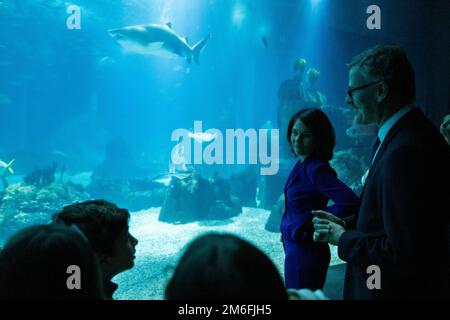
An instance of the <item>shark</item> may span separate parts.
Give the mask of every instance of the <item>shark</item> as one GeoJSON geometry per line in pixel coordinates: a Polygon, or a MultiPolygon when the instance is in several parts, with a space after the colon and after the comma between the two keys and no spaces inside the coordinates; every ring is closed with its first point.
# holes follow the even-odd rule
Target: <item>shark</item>
{"type": "Polygon", "coordinates": [[[112,29],[108,30],[110,36],[116,40],[126,51],[139,54],[172,57],[176,56],[186,58],[190,65],[193,58],[198,65],[200,54],[211,37],[211,34],[209,34],[196,44],[191,46],[186,36],[183,38],[173,31],[171,22],[164,25],[159,24],[135,25],[117,29],[112,29]]]}

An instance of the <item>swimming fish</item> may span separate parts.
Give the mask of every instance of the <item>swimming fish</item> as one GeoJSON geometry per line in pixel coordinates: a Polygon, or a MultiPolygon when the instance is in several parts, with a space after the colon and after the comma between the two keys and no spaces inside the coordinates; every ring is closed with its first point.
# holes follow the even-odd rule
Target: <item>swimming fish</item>
{"type": "Polygon", "coordinates": [[[188,133],[188,137],[193,139],[200,143],[205,142],[209,142],[215,139],[217,132],[213,134],[205,132],[198,132],[194,133],[190,131],[188,133]]]}
{"type": "Polygon", "coordinates": [[[261,37],[261,38],[264,48],[266,48],[267,50],[268,46],[268,42],[266,37],[264,36],[261,37]]]}
{"type": "Polygon", "coordinates": [[[15,161],[15,158],[8,163],[4,162],[5,161],[0,160],[0,176],[4,175],[7,172],[11,173],[9,174],[14,174],[14,172],[12,168],[12,166],[15,161]]]}
{"type": "Polygon", "coordinates": [[[173,31],[171,23],[165,25],[153,24],[129,26],[122,28],[109,30],[109,34],[127,51],[135,53],[152,55],[173,57],[174,56],[185,57],[190,65],[193,56],[195,62],[199,65],[199,57],[201,53],[211,36],[209,34],[202,40],[193,46],[189,45],[187,38],[182,38],[173,31]]]}

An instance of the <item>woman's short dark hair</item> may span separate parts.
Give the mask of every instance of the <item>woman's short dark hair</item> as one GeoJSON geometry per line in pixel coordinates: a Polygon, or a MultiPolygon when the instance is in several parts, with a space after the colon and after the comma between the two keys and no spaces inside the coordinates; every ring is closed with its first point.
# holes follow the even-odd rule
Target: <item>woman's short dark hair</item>
{"type": "Polygon", "coordinates": [[[312,134],[314,147],[313,149],[312,156],[328,161],[332,159],[333,155],[333,151],[335,144],[335,133],[332,125],[329,119],[325,113],[319,109],[315,108],[304,108],[296,113],[289,121],[287,133],[287,139],[293,153],[291,138],[292,131],[296,121],[300,119],[306,127],[310,130],[312,134]]]}
{"type": "Polygon", "coordinates": [[[119,207],[113,203],[103,200],[90,200],[83,202],[77,203],[66,206],[58,213],[54,214],[52,218],[55,223],[63,223],[67,225],[75,224],[86,236],[94,251],[98,253],[102,253],[113,256],[116,246],[116,242],[121,234],[128,226],[128,222],[130,215],[128,210],[119,207]]]}
{"type": "Polygon", "coordinates": [[[103,299],[104,295],[101,275],[98,262],[89,244],[80,231],[66,226],[49,224],[51,225],[37,225],[26,228],[18,232],[9,239],[0,254],[0,299],[49,299],[53,300],[68,299],[103,299]],[[68,284],[69,278],[72,274],[68,266],[78,266],[80,273],[80,288],[69,288],[68,284]]]}
{"type": "Polygon", "coordinates": [[[250,243],[230,234],[221,234],[212,233],[196,238],[187,248],[176,267],[173,275],[166,288],[165,295],[167,300],[203,299],[207,300],[234,299],[287,299],[287,293],[282,278],[272,261],[261,251],[250,243]]]}

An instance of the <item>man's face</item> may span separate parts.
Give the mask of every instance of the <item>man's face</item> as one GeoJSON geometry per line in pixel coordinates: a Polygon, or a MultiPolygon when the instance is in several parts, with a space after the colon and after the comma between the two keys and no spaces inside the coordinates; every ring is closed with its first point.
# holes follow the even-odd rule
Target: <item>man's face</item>
{"type": "MultiPolygon", "coordinates": [[[[377,85],[375,84],[351,92],[352,100],[348,94],[346,98],[346,103],[352,105],[356,110],[354,121],[354,123],[364,125],[379,122],[379,110],[377,100],[377,85]]],[[[374,81],[365,76],[365,71],[354,65],[349,72],[349,82],[348,86],[350,90],[361,87],[374,81]]]]}

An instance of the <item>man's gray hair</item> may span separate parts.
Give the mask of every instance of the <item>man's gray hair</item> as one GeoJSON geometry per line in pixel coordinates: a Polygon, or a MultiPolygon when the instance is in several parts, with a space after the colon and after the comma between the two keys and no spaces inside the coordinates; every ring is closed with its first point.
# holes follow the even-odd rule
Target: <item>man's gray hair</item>
{"type": "Polygon", "coordinates": [[[357,67],[366,71],[369,76],[385,81],[389,89],[389,95],[393,95],[407,103],[415,101],[416,94],[415,81],[415,76],[414,71],[404,51],[400,46],[394,45],[380,45],[369,49],[355,56],[347,66],[350,68],[357,67]]]}

